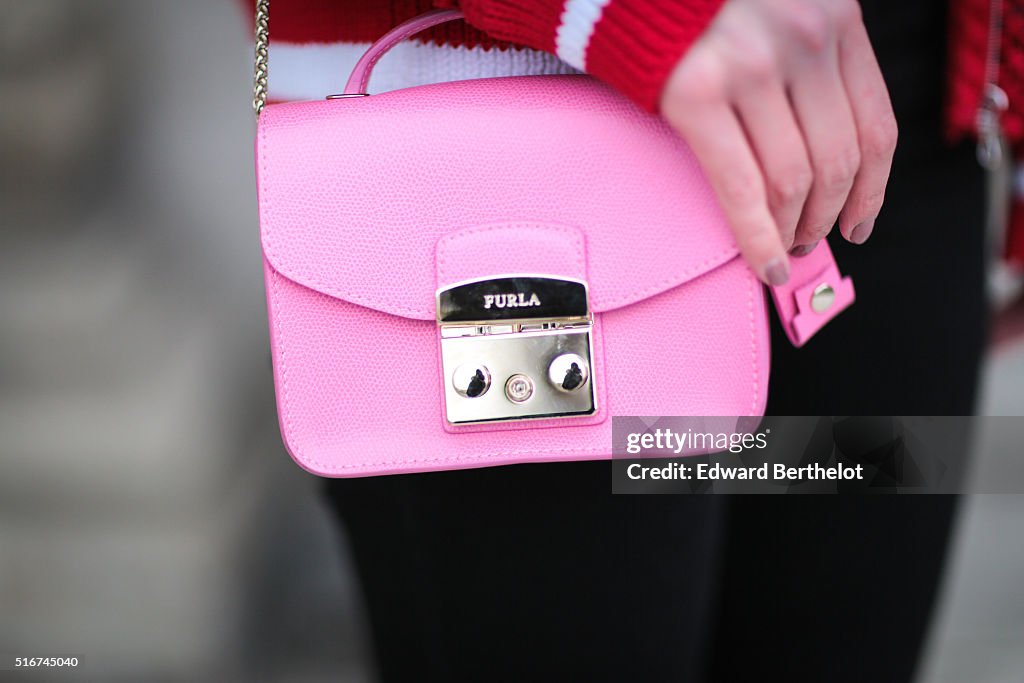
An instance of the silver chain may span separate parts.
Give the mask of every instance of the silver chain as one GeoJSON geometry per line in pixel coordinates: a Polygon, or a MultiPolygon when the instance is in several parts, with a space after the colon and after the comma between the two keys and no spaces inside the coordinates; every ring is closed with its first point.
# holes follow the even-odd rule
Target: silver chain
{"type": "Polygon", "coordinates": [[[253,101],[253,109],[258,117],[266,103],[268,88],[269,27],[269,0],[257,0],[255,16],[255,47],[253,101]]]}

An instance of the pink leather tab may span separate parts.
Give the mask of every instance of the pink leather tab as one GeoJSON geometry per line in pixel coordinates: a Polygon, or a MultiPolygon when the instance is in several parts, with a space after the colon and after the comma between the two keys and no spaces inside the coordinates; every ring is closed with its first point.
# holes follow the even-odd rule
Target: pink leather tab
{"type": "MultiPolygon", "coordinates": [[[[770,288],[780,320],[791,342],[798,347],[803,345],[826,324],[855,301],[855,291],[850,278],[842,276],[826,241],[822,240],[814,251],[804,257],[791,257],[791,278],[785,285],[770,288]],[[828,305],[817,311],[812,303],[815,292],[820,287],[830,287],[834,297],[828,305]]],[[[821,301],[826,302],[823,295],[821,301]]]]}
{"type": "Polygon", "coordinates": [[[554,224],[532,223],[504,223],[470,228],[444,236],[439,240],[437,250],[437,271],[439,287],[466,280],[509,274],[528,274],[564,276],[583,280],[587,279],[583,234],[575,228],[554,224]]]}
{"type": "Polygon", "coordinates": [[[381,57],[399,43],[417,33],[442,23],[463,18],[462,12],[457,10],[433,10],[424,13],[397,26],[376,41],[359,60],[353,70],[345,86],[344,94],[366,94],[372,70],[381,57]]]}
{"type": "MultiPolygon", "coordinates": [[[[531,222],[510,222],[471,227],[443,236],[437,244],[437,285],[441,287],[468,280],[505,275],[547,275],[587,280],[585,244],[583,233],[574,227],[553,223],[531,222]]],[[[520,422],[504,422],[469,425],[451,425],[441,419],[442,427],[449,433],[491,432],[517,430],[533,430],[544,427],[579,427],[598,424],[607,419],[602,332],[601,324],[596,324],[592,333],[595,386],[597,390],[597,409],[594,414],[584,417],[558,418],[520,422]]]]}

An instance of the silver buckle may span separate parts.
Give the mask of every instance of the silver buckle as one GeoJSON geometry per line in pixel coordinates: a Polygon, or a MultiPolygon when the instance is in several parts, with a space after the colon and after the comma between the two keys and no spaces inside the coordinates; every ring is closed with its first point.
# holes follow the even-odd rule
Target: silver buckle
{"type": "Polygon", "coordinates": [[[596,409],[592,356],[593,317],[590,312],[587,285],[581,280],[535,275],[511,275],[461,282],[437,291],[437,308],[447,420],[452,425],[591,415],[596,409]]]}

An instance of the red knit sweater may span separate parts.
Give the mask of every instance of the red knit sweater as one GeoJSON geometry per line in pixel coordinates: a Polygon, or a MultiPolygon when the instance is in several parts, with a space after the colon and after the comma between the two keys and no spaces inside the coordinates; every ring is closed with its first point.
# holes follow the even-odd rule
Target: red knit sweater
{"type": "MultiPolygon", "coordinates": [[[[659,2],[655,0],[387,0],[372,3],[353,0],[274,0],[271,4],[270,39],[294,43],[367,42],[375,40],[392,27],[429,9],[457,7],[464,12],[468,25],[460,23],[445,24],[417,36],[417,40],[468,46],[480,45],[507,48],[510,43],[557,54],[572,65],[608,83],[646,109],[655,111],[663,83],[676,63],[710,21],[724,0],[688,0],[684,2],[659,2]]],[[[255,0],[242,0],[251,8],[255,0]]]]}

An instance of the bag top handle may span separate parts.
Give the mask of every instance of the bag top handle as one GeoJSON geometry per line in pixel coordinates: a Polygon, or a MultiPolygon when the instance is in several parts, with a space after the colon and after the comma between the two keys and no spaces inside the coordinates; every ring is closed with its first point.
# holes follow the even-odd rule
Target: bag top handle
{"type": "Polygon", "coordinates": [[[463,18],[463,12],[456,10],[439,9],[426,12],[395,27],[373,43],[356,64],[345,86],[343,96],[355,96],[366,95],[372,70],[381,57],[399,43],[413,35],[436,25],[463,18]]]}
{"type": "MultiPolygon", "coordinates": [[[[373,68],[382,56],[400,42],[419,32],[440,24],[463,18],[463,12],[456,10],[439,9],[426,12],[397,26],[373,43],[356,64],[346,84],[343,94],[329,96],[329,99],[365,95],[373,68]]],[[[255,45],[253,105],[257,118],[266,104],[268,89],[269,36],[269,0],[257,0],[255,7],[255,45]]]]}

